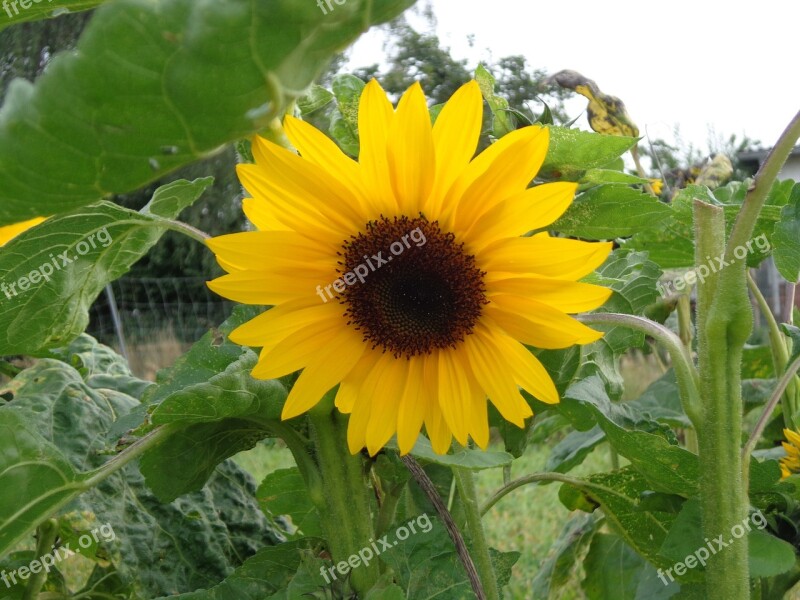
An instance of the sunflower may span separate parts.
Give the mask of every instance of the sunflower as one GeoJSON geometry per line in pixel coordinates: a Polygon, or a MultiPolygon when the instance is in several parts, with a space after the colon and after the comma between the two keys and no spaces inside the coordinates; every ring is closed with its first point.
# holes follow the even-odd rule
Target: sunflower
{"type": "Polygon", "coordinates": [[[45,220],[45,217],[36,217],[36,218],[22,222],[15,223],[10,225],[0,227],[0,247],[6,244],[11,240],[27,230],[37,225],[45,220]]]}
{"type": "Polygon", "coordinates": [[[781,444],[788,455],[780,459],[780,466],[782,474],[782,478],[787,478],[793,474],[800,473],[800,434],[789,429],[784,429],[784,435],[787,441],[781,444]]]}
{"type": "Polygon", "coordinates": [[[309,410],[338,383],[335,406],[349,416],[348,445],[353,454],[366,447],[373,456],[394,436],[403,455],[413,448],[423,425],[436,453],[447,453],[453,437],[464,446],[470,437],[483,449],[489,442],[487,397],[507,421],[521,427],[533,413],[520,388],[546,403],[558,403],[558,393],[546,370],[523,344],[547,350],[594,342],[603,335],[567,315],[602,306],[611,292],[606,288],[576,281],[603,264],[613,244],[591,243],[539,234],[522,238],[522,234],[547,227],[564,212],[574,198],[576,183],[558,182],[528,187],[546,157],[549,129],[531,125],[508,134],[474,158],[481,130],[483,103],[477,82],[471,81],[459,89],[442,109],[433,127],[421,85],[411,85],[395,109],[375,79],[363,89],[359,109],[360,154],[357,162],[342,153],[332,140],[307,123],[287,115],[283,128],[299,155],[257,136],[252,143],[255,164],[238,166],[238,175],[251,197],[243,201],[244,212],[258,230],[209,239],[208,244],[228,274],[208,283],[217,294],[240,303],[274,306],[229,334],[234,343],[263,348],[252,376],[269,380],[303,369],[284,405],[282,419],[291,419],[309,410]]]}

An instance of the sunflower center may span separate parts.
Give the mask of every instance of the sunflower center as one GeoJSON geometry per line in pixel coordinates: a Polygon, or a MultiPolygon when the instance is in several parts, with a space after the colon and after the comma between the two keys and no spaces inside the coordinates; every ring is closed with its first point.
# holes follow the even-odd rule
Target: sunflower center
{"type": "Polygon", "coordinates": [[[442,232],[437,222],[403,216],[390,219],[386,217],[367,223],[365,232],[344,241],[338,271],[356,282],[347,287],[341,297],[350,324],[363,333],[365,340],[397,356],[412,356],[431,353],[435,349],[455,346],[471,333],[486,303],[484,273],[476,266],[475,257],[466,253],[462,244],[455,243],[454,234],[442,232]]]}

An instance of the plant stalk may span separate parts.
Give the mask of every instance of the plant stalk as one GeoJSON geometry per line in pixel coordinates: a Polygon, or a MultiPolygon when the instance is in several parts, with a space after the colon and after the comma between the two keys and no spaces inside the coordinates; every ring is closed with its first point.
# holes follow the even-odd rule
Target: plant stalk
{"type": "MultiPolygon", "coordinates": [[[[347,420],[333,406],[333,397],[329,396],[308,413],[313,430],[313,437],[324,493],[324,500],[319,507],[332,559],[335,564],[341,564],[364,548],[369,548],[375,537],[367,486],[361,454],[351,455],[347,443],[347,420]]],[[[377,581],[380,575],[378,560],[366,565],[362,564],[349,571],[349,580],[353,589],[360,597],[364,597],[377,581]]]]}

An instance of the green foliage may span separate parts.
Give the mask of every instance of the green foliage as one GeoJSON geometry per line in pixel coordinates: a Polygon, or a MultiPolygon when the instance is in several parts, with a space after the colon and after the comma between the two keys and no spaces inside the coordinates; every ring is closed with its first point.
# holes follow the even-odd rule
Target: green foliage
{"type": "Polygon", "coordinates": [[[0,272],[4,273],[3,292],[6,298],[0,311],[0,324],[4,332],[0,339],[0,352],[7,354],[23,353],[37,354],[44,350],[69,343],[87,327],[89,308],[105,285],[124,274],[130,266],[150,249],[169,225],[162,217],[170,218],[200,194],[207,183],[174,182],[164,194],[176,193],[171,198],[156,192],[153,208],[161,214],[137,213],[107,202],[76,209],[50,218],[38,226],[23,233],[8,244],[0,257],[0,272]]]}
{"type": "Polygon", "coordinates": [[[57,57],[34,85],[16,79],[8,91],[0,123],[0,177],[8,183],[0,192],[0,223],[5,224],[40,215],[62,213],[100,200],[105,194],[127,192],[263,128],[322,71],[325,58],[356,38],[365,26],[393,16],[409,5],[408,0],[354,0],[327,16],[311,3],[302,8],[278,3],[259,4],[255,9],[248,1],[236,0],[223,4],[190,0],[176,0],[158,6],[137,0],[124,0],[103,6],[95,15],[78,44],[76,53],[57,57]],[[226,43],[228,51],[213,64],[200,59],[207,49],[226,43]],[[134,56],[147,70],[133,79],[122,57],[134,56]],[[248,30],[258,31],[252,44],[229,43],[248,30]],[[91,110],[95,117],[89,122],[81,116],[91,110]],[[295,52],[302,38],[302,52],[295,52]],[[72,98],[65,106],[63,97],[72,98]]]}
{"type": "Polygon", "coordinates": [[[136,466],[123,460],[125,452],[113,458],[116,437],[107,435],[114,422],[139,405],[137,399],[107,386],[114,379],[106,378],[103,387],[91,387],[101,375],[119,375],[122,359],[84,335],[74,346],[81,352],[68,360],[82,365],[83,375],[67,363],[47,358],[19,374],[2,392],[13,399],[0,408],[0,426],[4,430],[0,469],[10,479],[3,483],[0,514],[7,515],[0,524],[1,553],[25,537],[35,525],[54,513],[66,518],[77,513],[89,515],[96,525],[111,524],[116,538],[108,543],[108,552],[115,569],[97,566],[107,573],[115,571],[129,589],[149,598],[178,589],[193,589],[217,581],[259,547],[277,542],[277,537],[256,505],[254,481],[231,463],[220,464],[203,491],[188,495],[171,504],[161,504],[148,489],[136,466]],[[149,569],[154,555],[170,566],[162,570],[149,569]]]}

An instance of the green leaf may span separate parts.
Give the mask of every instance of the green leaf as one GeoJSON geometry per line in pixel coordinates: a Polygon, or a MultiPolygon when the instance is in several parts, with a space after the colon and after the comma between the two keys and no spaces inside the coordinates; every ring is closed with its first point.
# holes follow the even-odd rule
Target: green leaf
{"type": "Polygon", "coordinates": [[[532,591],[533,597],[545,600],[560,597],[556,594],[570,581],[576,568],[581,562],[583,554],[596,532],[600,521],[595,514],[589,514],[578,512],[568,520],[551,548],[546,559],[542,564],[532,582],[532,591]]]}
{"type": "Polygon", "coordinates": [[[513,119],[509,110],[509,105],[507,100],[495,94],[495,85],[496,81],[493,75],[480,63],[475,72],[475,78],[480,88],[483,97],[489,106],[493,116],[493,134],[495,138],[500,138],[516,129],[513,119]]]}
{"type": "MultiPolygon", "coordinates": [[[[645,253],[631,251],[625,248],[615,250],[597,271],[583,280],[611,288],[614,292],[602,307],[598,308],[595,312],[618,312],[642,316],[650,305],[656,301],[658,294],[655,285],[662,273],[659,267],[647,258],[645,253]]],[[[603,338],[592,344],[581,347],[583,363],[577,376],[584,377],[594,374],[600,375],[605,381],[610,394],[616,401],[622,397],[624,383],[619,370],[618,357],[632,347],[640,347],[644,345],[645,339],[643,334],[628,328],[616,326],[595,326],[596,329],[606,332],[603,338]]]]}
{"type": "Polygon", "coordinates": [[[56,446],[39,434],[36,428],[18,412],[3,405],[0,409],[0,556],[5,554],[23,539],[33,529],[48,517],[68,500],[76,495],[75,488],[82,485],[85,477],[77,472],[56,446]]]}
{"type": "Polygon", "coordinates": [[[278,423],[287,392],[281,383],[275,380],[256,380],[249,375],[257,360],[257,356],[249,350],[242,358],[230,364],[226,370],[212,377],[208,381],[189,386],[170,395],[156,407],[151,416],[154,425],[178,424],[185,428],[141,456],[140,467],[148,485],[162,502],[169,502],[186,493],[201,489],[219,464],[238,453],[253,448],[258,441],[270,434],[269,422],[278,423]]]}
{"type": "Polygon", "coordinates": [[[642,494],[651,488],[645,478],[630,466],[616,471],[592,475],[586,478],[563,484],[559,491],[559,498],[569,510],[586,509],[587,499],[594,507],[601,506],[610,526],[632,547],[643,557],[658,567],[671,567],[670,561],[660,554],[660,549],[671,525],[675,518],[674,514],[651,509],[643,509],[640,505],[642,494]]]}
{"type": "Polygon", "coordinates": [[[593,539],[584,563],[586,576],[581,585],[589,600],[606,600],[612,598],[616,600],[665,600],[673,596],[678,590],[678,586],[672,582],[668,587],[657,579],[655,570],[649,565],[620,538],[615,535],[599,533],[593,539]]]}
{"type": "Polygon", "coordinates": [[[262,509],[267,516],[277,523],[277,518],[282,516],[291,518],[292,530],[286,531],[287,539],[296,539],[302,537],[323,537],[323,533],[319,514],[309,496],[306,485],[299,471],[296,467],[274,471],[267,475],[257,490],[257,498],[262,509]]]}
{"type": "MultiPolygon", "coordinates": [[[[131,586],[135,596],[149,598],[214,585],[259,548],[277,542],[278,534],[269,524],[255,501],[255,485],[252,478],[230,461],[219,466],[203,491],[188,495],[171,504],[161,504],[147,488],[135,464],[127,464],[79,497],[86,487],[85,478],[113,458],[117,449],[106,446],[107,433],[112,424],[138,404],[137,400],[116,390],[91,388],[74,368],[63,362],[46,359],[20,373],[2,393],[13,395],[13,400],[0,408],[0,423],[7,424],[17,415],[29,426],[13,428],[38,448],[57,447],[74,472],[79,474],[78,485],[70,485],[69,493],[73,499],[68,511],[86,515],[95,522],[112,524],[116,537],[110,549],[118,575],[131,586]],[[153,556],[159,557],[160,569],[152,569],[153,556]]],[[[50,495],[58,495],[60,488],[41,490],[41,494],[20,494],[17,486],[16,498],[3,498],[0,515],[14,515],[23,505],[40,512],[39,521],[50,516],[59,508],[47,505],[50,495]]],[[[0,472],[12,473],[25,465],[14,456],[0,452],[1,459],[11,463],[0,465],[0,472]]],[[[106,348],[96,360],[85,360],[96,365],[103,364],[106,348]]],[[[28,480],[26,485],[47,479],[39,476],[28,480]]],[[[15,519],[14,527],[23,527],[15,519]]],[[[0,493],[10,488],[2,486],[0,493]]]]}
{"type": "Polygon", "coordinates": [[[358,112],[361,93],[366,84],[359,78],[349,74],[340,74],[335,77],[332,84],[333,93],[337,104],[337,111],[332,114],[330,124],[330,133],[345,153],[355,157],[359,155],[360,143],[358,129],[358,112]]]}
{"type": "MultiPolygon", "coordinates": [[[[459,467],[471,470],[481,470],[501,467],[511,464],[513,457],[506,452],[475,450],[468,448],[464,448],[452,454],[440,455],[434,452],[428,439],[420,436],[410,453],[414,457],[423,461],[447,467],[459,467]]],[[[386,447],[396,448],[396,444],[393,439],[386,447]]]]}
{"type": "Polygon", "coordinates": [[[771,239],[775,266],[784,279],[792,283],[797,283],[800,279],[800,184],[796,184],[792,189],[789,203],[782,208],[780,221],[776,225],[771,239]]]}
{"type": "Polygon", "coordinates": [[[781,328],[786,335],[792,340],[791,355],[787,363],[789,366],[800,354],[800,328],[794,325],[783,323],[785,324],[781,324],[781,328]]]}
{"type": "Polygon", "coordinates": [[[298,99],[297,104],[300,111],[301,115],[306,116],[328,105],[334,100],[335,96],[329,91],[320,85],[314,84],[308,93],[298,99]]]}
{"type": "Polygon", "coordinates": [[[795,551],[791,544],[762,530],[767,520],[762,516],[756,519],[756,512],[741,523],[734,524],[729,532],[721,532],[720,538],[709,541],[703,534],[701,508],[699,500],[693,498],[685,503],[662,546],[662,554],[676,562],[681,562],[688,566],[687,557],[694,556],[690,561],[697,563],[693,570],[689,569],[683,578],[689,580],[699,580],[698,571],[704,570],[703,562],[718,552],[724,552],[727,547],[733,544],[742,543],[741,538],[747,534],[750,571],[750,577],[755,578],[776,576],[793,568],[795,564],[795,551]],[[702,562],[697,562],[702,557],[702,562]]]}
{"type": "Polygon", "coordinates": [[[321,540],[306,538],[301,540],[287,542],[260,550],[246,561],[223,581],[212,588],[169,597],[172,600],[228,600],[234,598],[274,598],[273,594],[277,594],[286,590],[300,567],[304,555],[322,544],[321,540]]]}
{"type": "Polygon", "coordinates": [[[568,434],[552,448],[545,465],[544,471],[566,473],[583,462],[593,449],[605,440],[605,432],[597,426],[587,431],[573,431],[568,434]]]}
{"type": "MultiPolygon", "coordinates": [[[[388,534],[387,540],[391,547],[385,550],[381,547],[380,557],[396,574],[396,582],[402,589],[407,600],[438,600],[442,598],[472,598],[473,594],[465,572],[451,541],[446,531],[439,521],[427,521],[433,525],[428,531],[420,530],[403,540],[395,537],[399,528],[388,534]],[[445,589],[447,596],[442,596],[445,589]]],[[[519,557],[519,553],[515,552],[502,553],[490,548],[490,554],[499,585],[504,586],[510,579],[511,569],[519,557]]]]}
{"type": "Polygon", "coordinates": [[[335,53],[350,45],[367,27],[395,17],[414,0],[350,0],[326,16],[314,3],[193,0],[172,0],[156,3],[140,0],[115,0],[98,9],[73,51],[55,57],[34,84],[18,79],[9,86],[0,119],[0,225],[68,211],[97,201],[108,194],[128,192],[264,128],[311,85],[335,53]]]}
{"type": "Polygon", "coordinates": [[[676,378],[673,370],[669,369],[664,375],[655,381],[635,400],[628,403],[633,406],[643,414],[654,420],[674,427],[687,428],[691,429],[693,426],[683,410],[680,399],[676,378]]]}
{"type": "Polygon", "coordinates": [[[237,305],[232,314],[219,328],[209,331],[198,341],[169,368],[159,371],[156,381],[157,385],[148,389],[142,399],[143,404],[156,405],[161,403],[167,398],[191,386],[204,383],[223,372],[245,354],[245,349],[229,340],[228,335],[232,330],[261,313],[264,309],[254,306],[237,305]]]}
{"type": "Polygon", "coordinates": [[[794,547],[789,543],[770,534],[765,531],[756,529],[751,531],[748,535],[749,569],[751,578],[762,577],[772,577],[787,572],[795,566],[796,556],[794,547]]]}
{"type": "Polygon", "coordinates": [[[588,170],[606,167],[625,153],[638,141],[633,137],[601,135],[597,133],[551,126],[550,131],[550,143],[545,161],[540,171],[541,175],[577,181],[583,172],[588,170]]]}
{"type": "Polygon", "coordinates": [[[166,229],[160,219],[132,211],[107,202],[100,203],[51,218],[15,238],[0,250],[0,271],[2,275],[4,299],[0,308],[0,355],[33,354],[68,343],[83,332],[88,323],[90,306],[106,285],[123,274],[156,243],[166,229]]]}
{"type": "Polygon", "coordinates": [[[214,177],[204,177],[190,182],[186,180],[177,180],[158,188],[150,201],[142,210],[142,214],[150,214],[168,219],[175,219],[183,209],[193,204],[214,181],[214,177]]]}
{"type": "Polygon", "coordinates": [[[606,184],[615,184],[636,185],[650,182],[648,179],[643,178],[616,170],[606,169],[590,169],[584,173],[581,179],[581,183],[606,184]]]}
{"type": "Polygon", "coordinates": [[[672,211],[669,206],[650,195],[628,187],[621,187],[617,185],[599,185],[579,194],[563,216],[547,228],[566,235],[595,240],[603,240],[632,235],[650,228],[656,228],[669,217],[672,211]]]}
{"type": "Polygon", "coordinates": [[[0,14],[0,30],[13,25],[58,17],[63,14],[79,12],[92,9],[102,4],[104,0],[20,0],[16,2],[9,1],[0,14]]]}

